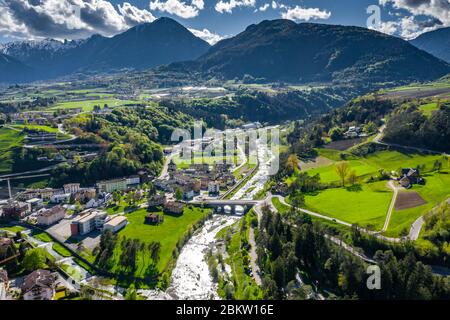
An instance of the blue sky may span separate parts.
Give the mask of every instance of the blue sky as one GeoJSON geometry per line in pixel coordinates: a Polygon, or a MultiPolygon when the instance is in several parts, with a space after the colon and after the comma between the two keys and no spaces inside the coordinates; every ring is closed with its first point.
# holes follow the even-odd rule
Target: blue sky
{"type": "Polygon", "coordinates": [[[150,22],[159,17],[166,16],[176,19],[195,34],[212,43],[226,36],[232,36],[242,31],[249,25],[267,19],[287,18],[299,22],[311,22],[360,26],[367,27],[368,14],[366,8],[376,4],[380,10],[381,20],[377,20],[371,27],[386,33],[407,38],[413,38],[421,33],[445,26],[450,26],[450,0],[276,0],[158,0],[0,0],[0,43],[20,39],[41,39],[45,38],[70,39],[84,38],[96,33],[111,36],[142,22],[150,22]]]}

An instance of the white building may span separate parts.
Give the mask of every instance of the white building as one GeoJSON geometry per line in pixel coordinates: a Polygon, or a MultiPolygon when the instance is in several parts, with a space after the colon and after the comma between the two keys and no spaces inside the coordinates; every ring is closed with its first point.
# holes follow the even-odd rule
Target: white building
{"type": "Polygon", "coordinates": [[[53,195],[50,199],[50,202],[55,204],[66,203],[70,201],[71,194],[69,193],[66,193],[62,194],[57,194],[53,195]]]}
{"type": "Polygon", "coordinates": [[[64,193],[67,194],[73,194],[77,193],[80,189],[80,184],[78,183],[69,183],[71,184],[67,184],[63,185],[64,193]]]}
{"type": "Polygon", "coordinates": [[[71,226],[71,232],[72,236],[80,235],[84,235],[89,233],[95,230],[102,230],[104,225],[107,218],[107,214],[103,211],[91,209],[89,209],[82,212],[79,217],[75,218],[71,223],[70,228],[71,226]]]}
{"type": "Polygon", "coordinates": [[[115,233],[117,232],[126,226],[128,222],[127,218],[124,216],[116,216],[108,221],[104,224],[103,229],[104,231],[109,230],[113,233],[115,233]]]}
{"type": "Polygon", "coordinates": [[[50,209],[41,209],[37,214],[37,223],[40,225],[44,225],[46,226],[51,225],[61,220],[65,217],[66,213],[66,211],[63,207],[59,206],[56,206],[50,209]]]}
{"type": "Polygon", "coordinates": [[[38,210],[39,209],[43,207],[43,199],[37,198],[33,198],[26,201],[30,206],[32,211],[38,210]]]}
{"type": "Polygon", "coordinates": [[[120,191],[125,191],[127,188],[127,179],[123,178],[119,178],[121,179],[117,179],[100,181],[97,183],[97,187],[100,193],[101,192],[111,193],[117,190],[120,191]]]}
{"type": "Polygon", "coordinates": [[[131,176],[126,178],[126,182],[127,186],[132,186],[141,184],[140,183],[140,177],[138,176],[131,176]]]}
{"type": "Polygon", "coordinates": [[[216,182],[209,182],[208,185],[208,193],[211,195],[218,195],[220,192],[220,184],[216,182]]]}

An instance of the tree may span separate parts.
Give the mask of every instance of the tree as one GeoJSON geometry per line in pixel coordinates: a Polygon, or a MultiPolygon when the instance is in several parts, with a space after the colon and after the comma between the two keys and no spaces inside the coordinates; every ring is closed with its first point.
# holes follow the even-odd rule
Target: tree
{"type": "Polygon", "coordinates": [[[441,171],[442,167],[442,162],[438,160],[436,160],[433,165],[433,170],[439,172],[441,171]]]}
{"type": "Polygon", "coordinates": [[[151,253],[151,257],[155,264],[158,263],[160,256],[161,245],[160,242],[152,242],[149,246],[149,248],[151,253]]]}
{"type": "Polygon", "coordinates": [[[45,249],[41,248],[36,248],[34,249],[30,249],[26,251],[23,261],[23,267],[28,271],[33,271],[39,269],[45,268],[46,266],[46,253],[45,249]]]}
{"type": "Polygon", "coordinates": [[[113,196],[113,200],[117,206],[118,203],[119,204],[122,198],[122,196],[120,192],[121,191],[116,190],[117,191],[114,191],[113,196]]]}
{"type": "Polygon", "coordinates": [[[177,187],[175,191],[175,198],[178,200],[182,200],[183,198],[183,192],[181,188],[177,187]]]}
{"type": "Polygon", "coordinates": [[[371,134],[376,132],[377,131],[377,127],[375,123],[373,121],[369,121],[363,128],[363,131],[368,134],[371,134]]]}
{"type": "Polygon", "coordinates": [[[336,141],[342,139],[343,135],[343,132],[341,128],[335,127],[336,128],[332,128],[329,132],[329,135],[332,141],[336,141]]]}
{"type": "Polygon", "coordinates": [[[129,288],[126,293],[125,298],[125,300],[137,300],[137,293],[134,284],[131,284],[129,288]]]}
{"type": "Polygon", "coordinates": [[[357,175],[355,170],[351,170],[348,176],[348,181],[353,185],[355,185],[357,181],[357,175]]]}
{"type": "Polygon", "coordinates": [[[347,161],[343,161],[336,164],[336,171],[342,182],[342,186],[345,187],[345,181],[350,169],[349,163],[347,161]]]}
{"type": "Polygon", "coordinates": [[[295,172],[295,170],[299,168],[299,161],[296,154],[292,154],[288,157],[286,166],[287,168],[288,174],[291,174],[295,172]]]}

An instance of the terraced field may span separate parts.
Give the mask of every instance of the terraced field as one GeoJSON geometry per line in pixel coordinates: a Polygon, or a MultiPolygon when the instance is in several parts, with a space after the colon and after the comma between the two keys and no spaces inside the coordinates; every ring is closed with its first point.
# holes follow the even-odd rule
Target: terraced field
{"type": "Polygon", "coordinates": [[[88,112],[92,111],[95,105],[98,105],[102,107],[106,104],[110,107],[115,107],[124,105],[129,104],[134,104],[139,103],[139,101],[133,100],[121,100],[113,98],[112,99],[102,99],[88,100],[74,101],[59,103],[48,109],[50,110],[61,109],[65,109],[82,108],[83,112],[88,112]]]}
{"type": "Polygon", "coordinates": [[[22,132],[13,130],[5,127],[1,127],[0,130],[0,173],[10,172],[12,168],[12,150],[14,147],[18,147],[22,145],[23,140],[25,136],[22,132]]]}

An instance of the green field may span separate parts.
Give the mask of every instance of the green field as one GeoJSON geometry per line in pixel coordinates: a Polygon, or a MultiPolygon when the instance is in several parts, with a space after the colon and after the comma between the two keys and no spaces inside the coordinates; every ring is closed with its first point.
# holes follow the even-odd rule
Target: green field
{"type": "Polygon", "coordinates": [[[0,173],[9,172],[12,170],[12,150],[14,147],[18,147],[22,146],[22,143],[25,136],[22,132],[16,131],[5,127],[1,127],[0,130],[0,173]]]}
{"type": "Polygon", "coordinates": [[[437,108],[438,104],[435,102],[431,102],[433,103],[428,103],[420,106],[419,108],[423,113],[423,114],[427,116],[431,116],[432,112],[432,111],[437,110],[437,108]]]}
{"type": "Polygon", "coordinates": [[[427,203],[418,207],[402,210],[395,210],[391,218],[391,222],[386,233],[388,236],[398,236],[404,228],[409,232],[411,224],[419,217],[429,212],[434,207],[450,197],[450,170],[446,169],[439,173],[430,173],[423,176],[426,180],[426,185],[415,185],[408,191],[413,191],[418,192],[427,203]]]}
{"type": "Polygon", "coordinates": [[[131,100],[121,100],[113,98],[111,99],[103,99],[87,100],[75,101],[65,102],[59,103],[51,107],[50,110],[61,109],[82,108],[83,112],[88,112],[92,111],[94,106],[98,105],[102,107],[106,104],[110,107],[115,107],[124,105],[128,104],[132,104],[139,103],[139,101],[131,100]]]}
{"type": "MultiPolygon", "coordinates": [[[[224,261],[231,267],[232,275],[231,279],[234,287],[234,299],[239,300],[256,300],[261,299],[263,293],[254,280],[245,270],[249,263],[248,262],[250,258],[249,253],[242,248],[242,242],[244,241],[248,244],[249,230],[252,218],[256,216],[252,210],[242,219],[231,226],[223,229],[220,235],[223,239],[229,229],[232,233],[232,236],[227,245],[226,249],[228,256],[224,261]],[[247,227],[243,233],[242,229],[242,225],[245,220],[247,227]]],[[[222,276],[219,276],[219,286],[218,293],[225,299],[224,284],[224,280],[222,276]]]]}
{"type": "Polygon", "coordinates": [[[52,245],[52,249],[60,255],[64,257],[71,257],[72,255],[72,253],[60,244],[59,243],[55,243],[52,245]]]}
{"type": "MultiPolygon", "coordinates": [[[[184,214],[180,216],[164,215],[164,222],[159,225],[149,225],[144,223],[145,217],[148,213],[146,209],[141,209],[125,215],[130,223],[119,232],[119,236],[134,239],[138,239],[145,243],[149,243],[155,241],[161,243],[160,259],[157,264],[158,271],[162,272],[167,268],[169,263],[172,259],[172,254],[178,242],[191,228],[197,222],[208,215],[209,210],[205,209],[187,207],[184,211],[184,214]]],[[[151,261],[140,255],[138,259],[138,267],[134,274],[135,277],[140,278],[144,277],[145,272],[151,261]]],[[[118,272],[118,263],[121,252],[119,244],[115,250],[112,265],[113,267],[112,272],[118,272]]]]}
{"type": "Polygon", "coordinates": [[[30,130],[40,131],[48,133],[56,133],[57,135],[57,139],[61,140],[70,138],[70,136],[65,134],[60,133],[60,131],[56,128],[50,126],[42,125],[30,125],[26,124],[28,125],[11,125],[11,127],[20,130],[22,130],[26,128],[30,130]]]}
{"type": "Polygon", "coordinates": [[[46,233],[45,232],[41,232],[33,230],[31,234],[32,237],[43,242],[51,242],[53,241],[51,237],[46,233]]]}
{"type": "MultiPolygon", "coordinates": [[[[425,171],[431,170],[434,162],[437,160],[443,160],[442,155],[428,155],[412,152],[414,153],[395,151],[380,151],[364,157],[357,157],[353,155],[346,156],[351,169],[355,170],[358,177],[368,177],[372,175],[376,175],[381,168],[388,172],[398,170],[399,168],[416,167],[419,165],[425,165],[425,171]]],[[[336,171],[335,163],[321,167],[312,169],[306,171],[311,175],[320,174],[321,181],[327,183],[339,181],[339,177],[336,171]]],[[[319,154],[332,160],[335,162],[340,161],[339,156],[341,152],[333,150],[327,150],[319,149],[319,154]]],[[[288,180],[288,182],[292,181],[292,178],[288,180]]]]}
{"type": "Polygon", "coordinates": [[[360,224],[361,226],[370,227],[376,230],[380,230],[384,223],[387,212],[392,196],[392,191],[386,187],[386,181],[383,181],[374,183],[361,185],[360,188],[339,188],[327,189],[314,195],[305,195],[306,207],[311,210],[346,222],[360,224]]]}
{"type": "MultiPolygon", "coordinates": [[[[325,190],[315,195],[306,195],[306,205],[314,211],[351,223],[357,223],[361,225],[375,227],[378,231],[382,227],[392,194],[384,185],[387,182],[379,182],[371,184],[365,183],[369,177],[377,175],[379,170],[383,169],[388,172],[395,171],[401,168],[416,167],[421,164],[425,166],[423,173],[427,183],[423,186],[416,185],[409,191],[416,191],[426,200],[427,204],[414,208],[397,211],[393,213],[386,235],[391,236],[399,236],[402,231],[409,230],[411,224],[420,216],[426,213],[433,207],[450,196],[450,174],[448,174],[447,160],[441,155],[432,155],[413,152],[399,151],[380,151],[364,157],[359,157],[346,153],[349,165],[357,174],[363,190],[356,192],[351,192],[342,188],[325,190]],[[436,160],[443,162],[443,171],[439,173],[433,171],[433,165],[436,160]]],[[[317,149],[320,155],[331,159],[334,163],[317,168],[306,170],[310,175],[319,174],[323,183],[339,183],[339,178],[335,169],[335,163],[339,161],[341,152],[334,150],[317,149]]],[[[289,177],[286,183],[291,183],[295,177],[289,177]]]]}
{"type": "Polygon", "coordinates": [[[16,233],[20,231],[21,231],[21,232],[25,230],[26,229],[20,226],[4,226],[0,225],[0,232],[1,230],[8,231],[14,233],[16,233]]]}

